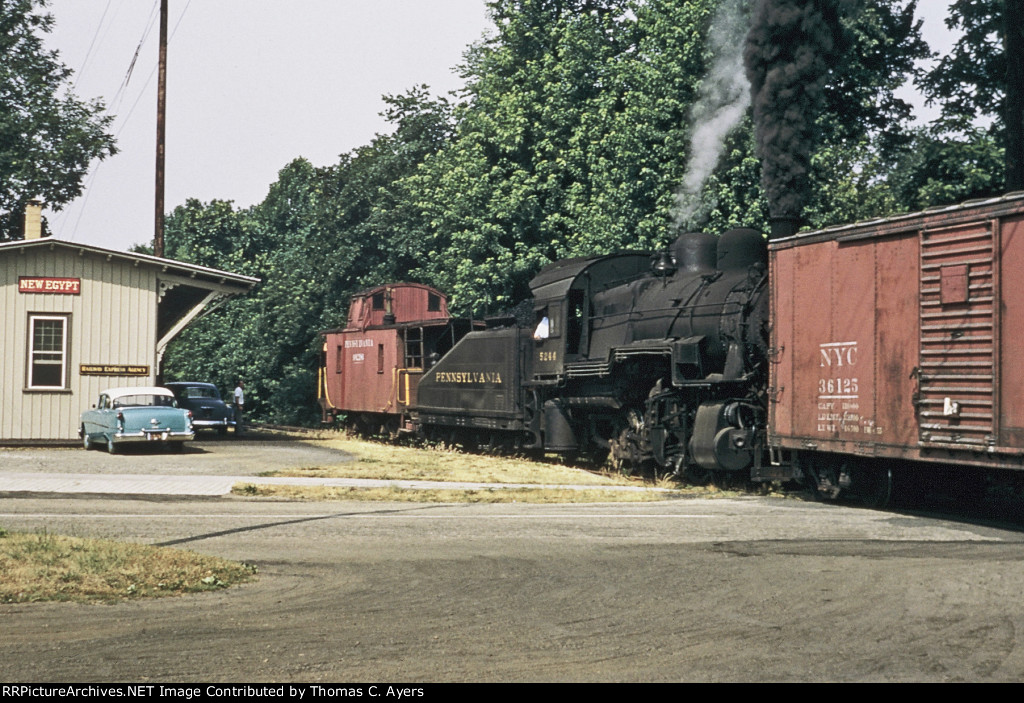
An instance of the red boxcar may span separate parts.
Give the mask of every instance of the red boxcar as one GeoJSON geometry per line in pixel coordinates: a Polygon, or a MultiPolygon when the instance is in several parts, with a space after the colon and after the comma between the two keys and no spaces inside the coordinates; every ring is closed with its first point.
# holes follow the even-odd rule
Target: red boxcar
{"type": "Polygon", "coordinates": [[[816,461],[829,464],[824,481],[843,482],[842,458],[828,460],[822,452],[839,452],[854,462],[858,456],[998,468],[1024,469],[1024,297],[1024,194],[1018,194],[793,236],[770,243],[772,328],[768,444],[778,459],[788,454],[804,469],[816,461]]]}
{"type": "Polygon", "coordinates": [[[424,371],[469,331],[472,322],[450,317],[445,296],[434,288],[416,283],[396,283],[376,287],[355,294],[351,301],[346,328],[321,332],[323,341],[318,394],[325,423],[344,415],[345,422],[367,433],[394,432],[407,426],[407,409],[415,403],[417,383],[424,371]]]}

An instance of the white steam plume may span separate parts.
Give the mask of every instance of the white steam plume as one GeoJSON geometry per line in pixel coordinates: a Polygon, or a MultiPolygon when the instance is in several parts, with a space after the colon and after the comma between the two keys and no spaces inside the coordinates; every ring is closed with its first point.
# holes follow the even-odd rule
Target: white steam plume
{"type": "Polygon", "coordinates": [[[718,163],[728,134],[739,123],[750,103],[750,85],[745,73],[743,59],[744,40],[747,33],[746,0],[722,0],[712,20],[708,37],[708,48],[713,58],[707,74],[701,83],[697,100],[691,108],[690,118],[692,127],[690,155],[682,186],[675,194],[674,224],[676,228],[695,228],[704,221],[716,203],[702,200],[702,192],[706,181],[718,163]]]}

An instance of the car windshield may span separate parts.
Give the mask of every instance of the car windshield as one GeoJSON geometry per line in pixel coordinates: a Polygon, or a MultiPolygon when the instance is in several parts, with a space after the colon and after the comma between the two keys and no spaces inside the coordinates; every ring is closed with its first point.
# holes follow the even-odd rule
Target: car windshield
{"type": "Polygon", "coordinates": [[[164,407],[177,407],[175,400],[170,396],[149,394],[135,394],[117,397],[113,400],[112,407],[145,407],[149,406],[164,407]]]}
{"type": "Polygon", "coordinates": [[[179,390],[179,396],[185,398],[193,399],[197,398],[204,399],[219,399],[219,396],[215,388],[211,387],[199,387],[184,387],[179,390]]]}

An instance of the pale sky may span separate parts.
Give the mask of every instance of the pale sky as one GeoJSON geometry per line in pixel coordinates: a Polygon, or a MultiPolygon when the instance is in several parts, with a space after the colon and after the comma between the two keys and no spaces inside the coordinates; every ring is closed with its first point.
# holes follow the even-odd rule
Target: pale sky
{"type": "MultiPolygon", "coordinates": [[[[339,155],[370,142],[376,134],[391,130],[379,113],[385,108],[381,95],[402,93],[419,84],[427,84],[436,96],[463,85],[455,70],[469,44],[480,39],[489,26],[484,0],[169,0],[169,23],[165,210],[169,212],[188,198],[232,200],[240,208],[261,202],[282,167],[301,156],[320,166],[337,163],[339,155]]],[[[93,165],[83,195],[58,213],[46,212],[52,233],[59,238],[120,249],[151,240],[154,224],[155,137],[159,0],[52,0],[49,8],[56,21],[47,43],[74,72],[75,92],[81,99],[102,98],[116,119],[111,130],[117,138],[119,154],[93,165]],[[121,87],[142,36],[146,35],[126,89],[121,87]]]]}
{"type": "MultiPolygon", "coordinates": [[[[318,167],[336,163],[340,155],[367,143],[391,127],[378,115],[384,108],[381,95],[402,93],[419,84],[428,84],[435,96],[460,88],[463,82],[455,70],[466,48],[490,30],[484,0],[169,0],[169,28],[165,211],[169,212],[189,198],[231,200],[238,208],[260,203],[282,167],[301,155],[318,167]]],[[[152,240],[154,213],[156,78],[159,0],[50,0],[56,26],[46,42],[74,72],[75,92],[81,99],[102,98],[115,119],[112,127],[120,152],[103,162],[95,162],[85,182],[85,193],[58,213],[46,212],[54,237],[117,249],[152,240]],[[123,85],[137,47],[139,52],[127,86],[123,85]]],[[[927,41],[941,36],[948,0],[921,0],[927,41]]]]}

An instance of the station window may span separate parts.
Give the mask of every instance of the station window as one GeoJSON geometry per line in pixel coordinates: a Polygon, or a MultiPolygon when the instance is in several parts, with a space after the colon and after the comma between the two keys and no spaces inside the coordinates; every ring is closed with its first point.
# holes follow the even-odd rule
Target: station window
{"type": "Polygon", "coordinates": [[[68,316],[40,315],[29,315],[29,348],[28,371],[28,389],[65,389],[68,384],[68,316]]]}

